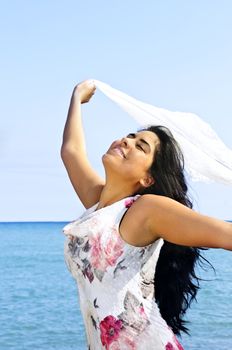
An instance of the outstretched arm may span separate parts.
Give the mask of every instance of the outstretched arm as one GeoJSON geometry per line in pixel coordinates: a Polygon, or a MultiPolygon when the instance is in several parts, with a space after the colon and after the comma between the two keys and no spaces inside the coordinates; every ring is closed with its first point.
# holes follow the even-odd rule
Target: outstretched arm
{"type": "Polygon", "coordinates": [[[63,142],[61,148],[61,157],[68,173],[71,182],[76,192],[84,206],[88,208],[95,204],[99,200],[100,194],[104,185],[104,181],[100,177],[94,170],[90,164],[86,152],[84,132],[83,130],[81,114],[81,104],[88,102],[94,93],[95,87],[92,80],[87,80],[77,85],[74,89],[71,99],[63,134],[63,142]]]}
{"type": "Polygon", "coordinates": [[[146,195],[142,198],[144,209],[146,208],[147,222],[147,227],[154,239],[161,237],[169,242],[181,245],[198,247],[221,248],[228,250],[232,250],[232,224],[228,222],[203,215],[202,215],[183,205],[167,197],[151,195],[146,195]]]}

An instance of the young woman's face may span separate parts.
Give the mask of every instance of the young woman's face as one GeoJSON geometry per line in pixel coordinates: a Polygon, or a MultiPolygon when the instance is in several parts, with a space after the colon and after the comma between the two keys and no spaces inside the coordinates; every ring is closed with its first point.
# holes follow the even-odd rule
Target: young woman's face
{"type": "Polygon", "coordinates": [[[106,169],[110,169],[116,172],[121,174],[124,178],[129,179],[136,182],[140,180],[148,171],[153,161],[154,157],[155,149],[159,143],[159,139],[153,132],[149,131],[139,131],[141,132],[127,134],[128,135],[120,140],[117,140],[113,142],[107,152],[102,156],[103,163],[106,169]]]}

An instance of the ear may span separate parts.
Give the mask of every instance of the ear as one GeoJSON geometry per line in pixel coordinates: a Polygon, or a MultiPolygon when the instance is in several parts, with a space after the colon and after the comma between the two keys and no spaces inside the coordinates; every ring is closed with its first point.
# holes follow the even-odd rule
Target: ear
{"type": "Polygon", "coordinates": [[[140,184],[144,187],[150,187],[153,183],[154,185],[155,181],[151,175],[149,174],[148,173],[145,177],[140,180],[140,184]]]}

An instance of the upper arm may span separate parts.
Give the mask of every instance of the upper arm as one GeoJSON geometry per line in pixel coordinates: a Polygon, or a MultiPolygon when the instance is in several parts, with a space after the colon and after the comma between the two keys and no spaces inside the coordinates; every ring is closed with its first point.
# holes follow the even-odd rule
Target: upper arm
{"type": "Polygon", "coordinates": [[[62,148],[61,151],[61,157],[66,168],[68,175],[73,186],[78,196],[85,207],[85,208],[89,208],[99,201],[100,195],[102,190],[104,186],[104,181],[95,171],[91,166],[86,155],[81,153],[74,149],[73,150],[62,148]]]}
{"type": "Polygon", "coordinates": [[[232,225],[227,222],[200,214],[185,206],[167,197],[151,195],[147,195],[144,202],[145,202],[149,230],[156,238],[160,237],[172,243],[188,246],[202,247],[221,248],[232,250],[232,225]]]}

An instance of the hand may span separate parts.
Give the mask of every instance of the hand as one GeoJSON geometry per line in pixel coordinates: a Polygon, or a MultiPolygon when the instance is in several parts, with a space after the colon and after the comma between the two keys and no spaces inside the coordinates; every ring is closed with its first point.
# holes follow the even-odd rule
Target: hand
{"type": "Polygon", "coordinates": [[[90,80],[86,80],[78,84],[74,89],[73,95],[79,97],[81,104],[89,102],[90,98],[92,97],[95,92],[96,88],[93,80],[89,79],[90,80]]]}

